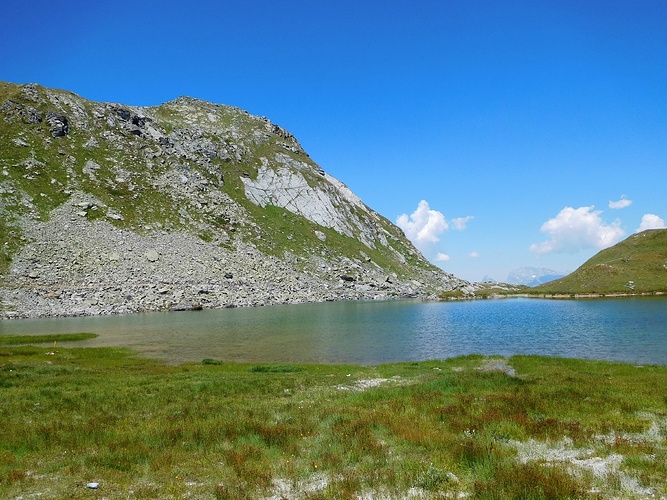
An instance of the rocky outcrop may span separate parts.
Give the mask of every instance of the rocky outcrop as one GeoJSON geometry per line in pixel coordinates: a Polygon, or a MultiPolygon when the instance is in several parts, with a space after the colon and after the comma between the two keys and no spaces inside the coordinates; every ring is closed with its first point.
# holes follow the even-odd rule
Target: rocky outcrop
{"type": "Polygon", "coordinates": [[[69,123],[67,117],[63,115],[57,114],[52,112],[48,112],[46,116],[46,120],[50,127],[50,131],[51,135],[55,138],[64,136],[69,133],[69,123]]]}
{"type": "Polygon", "coordinates": [[[306,162],[297,161],[284,154],[277,154],[275,160],[277,166],[272,167],[266,158],[261,158],[262,165],[258,170],[256,179],[241,178],[245,185],[245,193],[248,199],[259,206],[264,207],[269,205],[284,208],[291,212],[302,216],[316,224],[333,229],[342,234],[352,237],[357,237],[365,244],[372,247],[377,238],[386,246],[386,237],[375,230],[377,226],[368,220],[372,215],[354,194],[338,180],[323,172],[318,172],[326,182],[309,180],[302,172],[312,170],[306,162]],[[356,213],[362,213],[363,220],[356,213]]]}
{"type": "Polygon", "coordinates": [[[264,305],[313,301],[424,296],[465,287],[469,285],[429,264],[395,226],[363,204],[348,188],[314,163],[291,134],[267,120],[234,108],[183,97],[158,107],[144,108],[88,101],[68,92],[47,89],[34,85],[0,85],[0,318],[107,314],[131,312],[264,305]]]}

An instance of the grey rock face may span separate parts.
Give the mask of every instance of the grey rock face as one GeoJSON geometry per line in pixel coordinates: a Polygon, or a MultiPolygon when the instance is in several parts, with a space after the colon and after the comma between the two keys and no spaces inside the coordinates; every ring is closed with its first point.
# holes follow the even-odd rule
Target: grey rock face
{"type": "Polygon", "coordinates": [[[353,231],[350,225],[361,226],[360,222],[350,213],[344,210],[340,198],[340,194],[333,189],[331,184],[324,184],[320,187],[311,187],[305,177],[296,168],[281,167],[277,169],[262,167],[258,172],[256,180],[241,178],[245,185],[245,193],[249,200],[262,207],[270,205],[284,208],[322,226],[331,228],[342,234],[353,236],[353,231]]]}
{"type": "Polygon", "coordinates": [[[331,228],[344,235],[358,238],[369,247],[373,247],[375,238],[381,239],[386,246],[383,235],[373,230],[375,226],[368,221],[375,216],[358,197],[351,192],[344,184],[326,173],[316,173],[324,178],[308,178],[312,171],[309,165],[278,153],[273,164],[278,164],[277,168],[272,168],[267,158],[261,158],[262,164],[258,171],[256,179],[242,178],[245,188],[245,193],[249,200],[262,207],[269,205],[281,207],[301,216],[321,226],[331,228]],[[361,217],[357,213],[365,213],[361,217]]]}
{"type": "Polygon", "coordinates": [[[17,119],[22,121],[27,124],[32,125],[37,124],[42,122],[42,115],[34,107],[18,102],[16,102],[11,99],[0,105],[0,113],[5,114],[5,121],[9,121],[13,119],[17,119]]]}

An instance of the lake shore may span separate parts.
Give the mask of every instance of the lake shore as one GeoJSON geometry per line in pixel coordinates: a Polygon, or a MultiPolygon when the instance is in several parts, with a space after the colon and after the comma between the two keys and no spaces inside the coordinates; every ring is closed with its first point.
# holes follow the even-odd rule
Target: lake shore
{"type": "Polygon", "coordinates": [[[532,293],[528,292],[514,293],[481,290],[474,295],[465,296],[450,294],[441,295],[437,300],[447,301],[452,300],[468,300],[491,299],[516,298],[556,299],[593,299],[616,298],[651,297],[658,297],[667,295],[667,292],[662,291],[646,292],[609,292],[587,293],[532,293]]]}
{"type": "Polygon", "coordinates": [[[608,298],[646,297],[657,296],[663,296],[667,294],[666,292],[660,291],[654,292],[640,292],[636,293],[628,292],[591,293],[551,294],[539,293],[541,294],[520,294],[514,295],[519,297],[532,298],[571,299],[585,299],[608,298]]]}

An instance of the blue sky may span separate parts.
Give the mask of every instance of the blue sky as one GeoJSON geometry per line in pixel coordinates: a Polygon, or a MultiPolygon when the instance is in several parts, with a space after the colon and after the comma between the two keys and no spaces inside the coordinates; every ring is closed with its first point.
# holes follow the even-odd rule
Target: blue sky
{"type": "Polygon", "coordinates": [[[152,106],[185,95],[240,107],[267,118],[293,132],[315,161],[346,184],[368,205],[404,228],[427,258],[460,277],[478,281],[486,276],[504,281],[511,270],[521,266],[547,267],[562,272],[573,270],[601,249],[644,227],[663,227],[667,216],[667,8],[665,1],[414,0],[410,2],[380,1],[171,1],[60,2],[4,0],[0,25],[0,80],[67,89],[93,100],[152,106]]]}

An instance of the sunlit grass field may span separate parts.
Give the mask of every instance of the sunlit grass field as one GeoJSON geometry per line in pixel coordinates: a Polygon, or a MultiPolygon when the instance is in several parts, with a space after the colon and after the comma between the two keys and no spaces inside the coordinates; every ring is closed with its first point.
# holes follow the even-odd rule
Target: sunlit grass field
{"type": "Polygon", "coordinates": [[[175,366],[135,357],[128,350],[107,348],[66,348],[61,338],[47,347],[0,345],[0,498],[309,498],[638,498],[667,496],[667,367],[648,366],[527,356],[500,358],[472,356],[436,361],[368,366],[330,365],[245,365],[212,360],[175,366]]]}

